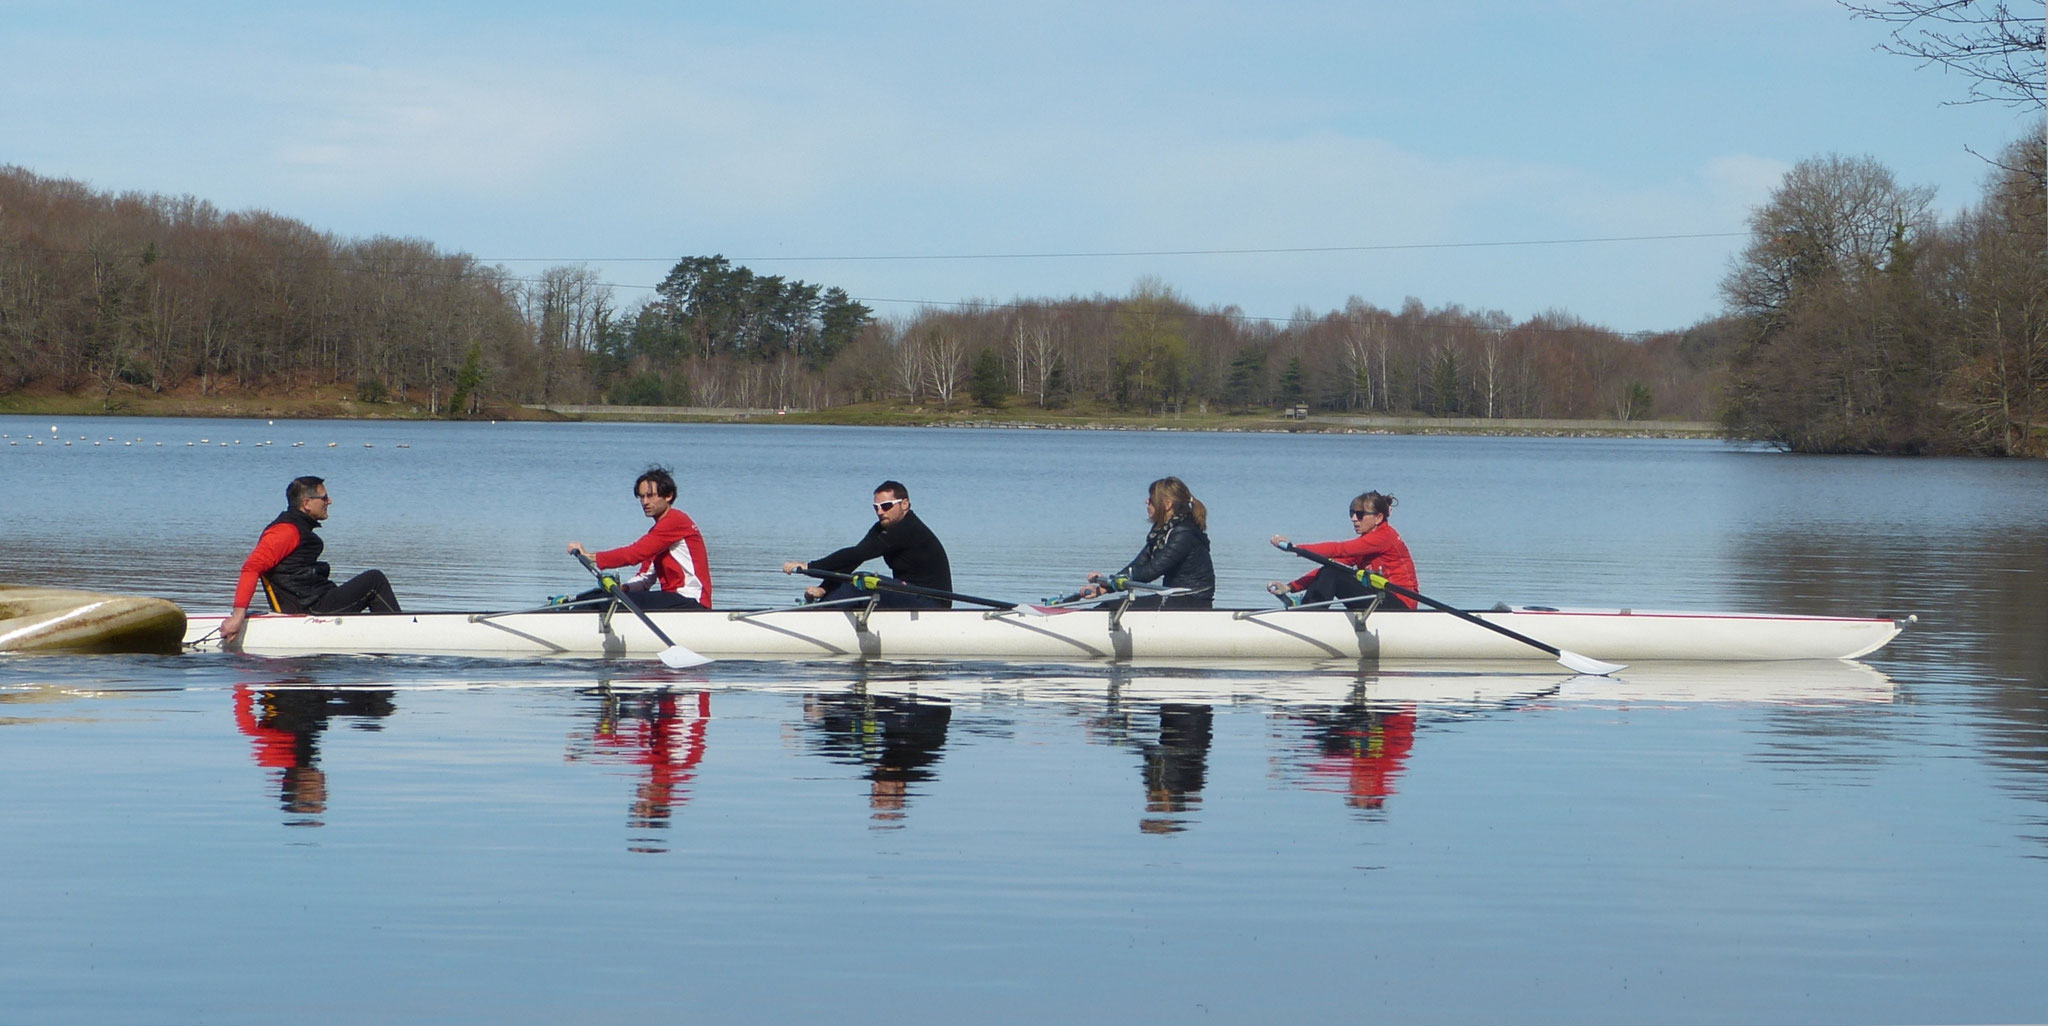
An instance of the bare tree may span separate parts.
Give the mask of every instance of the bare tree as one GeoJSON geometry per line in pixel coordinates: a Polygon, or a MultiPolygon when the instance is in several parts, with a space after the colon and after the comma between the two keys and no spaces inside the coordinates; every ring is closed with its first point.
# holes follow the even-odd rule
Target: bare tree
{"type": "Polygon", "coordinates": [[[949,404],[957,392],[962,377],[964,346],[960,337],[956,332],[935,329],[925,334],[922,346],[925,351],[924,363],[928,385],[941,404],[949,404]]]}
{"type": "Polygon", "coordinates": [[[1959,72],[1970,80],[1969,102],[1992,102],[2040,109],[2048,106],[2048,94],[2044,94],[2044,17],[2041,3],[2012,4],[2005,0],[1893,0],[1881,3],[1837,0],[1858,17],[1893,25],[1892,42],[1881,49],[1959,72]]]}

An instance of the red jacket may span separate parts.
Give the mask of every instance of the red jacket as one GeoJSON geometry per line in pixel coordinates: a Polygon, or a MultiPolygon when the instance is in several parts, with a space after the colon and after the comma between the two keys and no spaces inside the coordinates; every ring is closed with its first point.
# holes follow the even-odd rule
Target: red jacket
{"type": "Polygon", "coordinates": [[[246,609],[252,601],[259,575],[269,573],[302,542],[297,528],[285,523],[273,523],[262,533],[256,546],[242,567],[232,605],[232,609],[246,609]]]}
{"type": "Polygon", "coordinates": [[[708,609],[712,604],[712,590],[706,550],[701,533],[690,516],[671,506],[642,538],[628,546],[592,553],[593,560],[602,570],[639,563],[639,573],[626,584],[638,590],[658,581],[660,590],[677,594],[696,600],[708,609]]]}
{"type": "MultiPolygon", "coordinates": [[[[1419,589],[1415,566],[1405,544],[1390,523],[1383,523],[1362,535],[1343,541],[1303,544],[1295,545],[1297,549],[1334,559],[1347,566],[1369,568],[1383,576],[1392,583],[1413,591],[1419,589]]],[[[1313,571],[1290,583],[1289,591],[1304,590],[1316,575],[1313,571]]],[[[1417,602],[1404,596],[1394,596],[1411,610],[1417,607],[1417,602]]]]}

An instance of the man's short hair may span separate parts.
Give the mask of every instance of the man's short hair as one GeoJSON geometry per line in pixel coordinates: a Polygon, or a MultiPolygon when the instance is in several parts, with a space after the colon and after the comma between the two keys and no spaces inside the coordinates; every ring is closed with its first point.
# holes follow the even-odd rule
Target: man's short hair
{"type": "Polygon", "coordinates": [[[640,484],[652,482],[655,486],[657,495],[664,499],[672,501],[677,496],[677,487],[669,471],[664,467],[657,465],[650,467],[637,478],[633,486],[634,494],[638,497],[640,484]]]}
{"type": "Polygon", "coordinates": [[[291,481],[286,490],[288,509],[297,510],[307,498],[315,494],[324,483],[324,479],[316,476],[301,476],[291,481]]]}
{"type": "Polygon", "coordinates": [[[887,493],[898,499],[909,499],[909,494],[906,486],[896,480],[885,480],[873,490],[877,494],[887,493]]]}

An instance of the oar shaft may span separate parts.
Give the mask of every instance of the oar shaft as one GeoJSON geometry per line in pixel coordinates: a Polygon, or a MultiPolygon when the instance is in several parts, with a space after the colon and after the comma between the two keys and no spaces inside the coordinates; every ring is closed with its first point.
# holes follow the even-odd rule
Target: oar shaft
{"type": "Polygon", "coordinates": [[[706,657],[676,644],[635,602],[622,584],[606,577],[592,559],[583,551],[577,551],[573,554],[599,581],[602,587],[643,623],[665,647],[662,657],[664,663],[679,668],[708,661],[706,657]]]}
{"type": "Polygon", "coordinates": [[[824,580],[833,580],[851,582],[869,589],[891,591],[931,598],[965,602],[1000,609],[1016,608],[1017,603],[984,598],[890,580],[874,574],[856,574],[805,567],[796,572],[824,580]]]}
{"type": "Polygon", "coordinates": [[[1465,611],[1426,596],[1388,580],[1382,575],[1363,569],[1346,565],[1334,559],[1289,544],[1285,550],[1356,578],[1379,589],[1412,599],[1556,656],[1562,656],[1562,650],[1465,611]]]}

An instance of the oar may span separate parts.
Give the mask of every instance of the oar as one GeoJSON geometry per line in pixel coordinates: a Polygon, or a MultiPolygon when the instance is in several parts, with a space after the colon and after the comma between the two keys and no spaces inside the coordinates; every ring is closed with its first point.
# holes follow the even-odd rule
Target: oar
{"type": "Polygon", "coordinates": [[[1018,603],[976,597],[959,593],[882,579],[878,574],[868,573],[851,574],[805,567],[795,572],[822,579],[851,582],[863,590],[882,590],[986,606],[998,609],[1013,609],[1018,603]]]}
{"type": "Polygon", "coordinates": [[[1413,599],[1548,653],[1563,665],[1580,673],[1607,676],[1626,668],[1624,664],[1608,663],[1547,644],[1389,581],[1381,575],[1365,569],[1347,566],[1334,559],[1287,544],[1280,546],[1283,550],[1332,568],[1381,590],[1413,599]]]}
{"type": "Polygon", "coordinates": [[[579,551],[573,554],[597,578],[604,589],[643,622],[659,641],[668,646],[659,655],[660,660],[669,667],[679,669],[702,665],[713,660],[673,642],[631,598],[628,592],[614,579],[607,577],[584,552],[579,551]]]}

